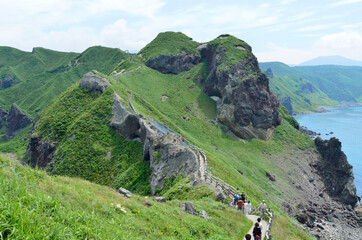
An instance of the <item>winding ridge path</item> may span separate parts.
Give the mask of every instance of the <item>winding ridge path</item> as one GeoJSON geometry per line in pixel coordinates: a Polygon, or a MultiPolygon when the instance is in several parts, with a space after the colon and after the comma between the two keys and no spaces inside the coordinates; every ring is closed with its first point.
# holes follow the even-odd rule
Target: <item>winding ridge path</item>
{"type": "MultiPolygon", "coordinates": [[[[191,149],[195,152],[198,157],[200,165],[199,173],[199,177],[207,183],[207,180],[209,180],[209,184],[214,186],[216,188],[221,188],[225,195],[233,199],[233,195],[236,191],[236,189],[221,179],[214,176],[207,170],[207,157],[205,152],[200,148],[191,144],[187,141],[180,141],[180,144],[191,149]]],[[[267,216],[268,214],[272,221],[267,222],[263,219],[261,222],[263,226],[262,231],[262,239],[270,240],[271,239],[270,235],[273,218],[273,213],[270,213],[270,211],[267,211],[267,216]]],[[[147,118],[151,125],[158,129],[159,134],[165,134],[169,132],[174,132],[173,130],[168,128],[165,124],[160,123],[151,118],[147,118]]],[[[259,216],[247,214],[246,217],[251,220],[252,220],[253,224],[247,233],[253,237],[253,232],[254,226],[259,216]]],[[[129,106],[131,110],[134,114],[138,114],[132,103],[132,93],[130,90],[130,94],[127,100],[129,106]]],[[[118,73],[112,77],[113,79],[121,75],[127,74],[139,70],[143,65],[139,64],[138,68],[125,72],[118,73]]],[[[260,190],[262,190],[250,181],[249,181],[253,186],[260,190]]],[[[133,62],[133,57],[129,60],[133,62]]],[[[180,135],[180,140],[182,137],[180,135]]]]}

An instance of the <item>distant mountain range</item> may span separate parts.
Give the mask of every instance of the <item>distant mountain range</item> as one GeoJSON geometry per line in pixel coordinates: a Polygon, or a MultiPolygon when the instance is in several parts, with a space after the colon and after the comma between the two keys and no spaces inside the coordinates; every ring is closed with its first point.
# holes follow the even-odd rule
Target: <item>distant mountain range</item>
{"type": "Polygon", "coordinates": [[[314,59],[309,60],[298,65],[296,66],[310,66],[327,65],[331,65],[350,66],[362,66],[362,61],[359,61],[350,59],[340,56],[322,56],[314,59]]]}
{"type": "Polygon", "coordinates": [[[322,66],[299,66],[291,67],[283,63],[277,62],[267,62],[263,63],[259,63],[260,68],[267,74],[270,80],[270,86],[274,92],[278,95],[282,103],[288,110],[290,114],[300,112],[317,111],[319,106],[331,106],[343,103],[356,103],[362,101],[362,67],[358,66],[320,65],[322,66]]]}

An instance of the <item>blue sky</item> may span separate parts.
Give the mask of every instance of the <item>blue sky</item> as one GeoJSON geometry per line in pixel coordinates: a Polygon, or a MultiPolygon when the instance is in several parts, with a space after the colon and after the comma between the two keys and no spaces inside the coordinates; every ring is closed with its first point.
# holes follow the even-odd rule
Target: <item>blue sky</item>
{"type": "Polygon", "coordinates": [[[70,51],[81,52],[90,46],[99,45],[119,48],[123,50],[138,51],[161,32],[166,31],[180,31],[200,42],[210,41],[219,35],[225,33],[231,34],[247,42],[252,48],[259,61],[280,61],[290,64],[296,64],[320,56],[340,55],[349,58],[362,61],[362,0],[340,0],[298,1],[294,0],[250,1],[219,1],[189,0],[177,1],[155,0],[50,0],[0,0],[0,45],[13,47],[28,51],[38,46],[61,51],[70,51]]]}

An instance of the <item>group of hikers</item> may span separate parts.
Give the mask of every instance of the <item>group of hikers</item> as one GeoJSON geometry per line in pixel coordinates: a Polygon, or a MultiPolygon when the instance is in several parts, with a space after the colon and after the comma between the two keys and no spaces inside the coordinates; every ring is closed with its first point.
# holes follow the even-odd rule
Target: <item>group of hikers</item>
{"type": "MultiPolygon", "coordinates": [[[[263,226],[261,222],[262,218],[264,221],[264,217],[266,213],[267,207],[267,206],[264,199],[262,202],[257,208],[260,212],[260,216],[254,226],[253,231],[254,240],[261,240],[262,238],[262,230],[263,226]]],[[[252,207],[250,201],[248,201],[244,193],[240,195],[236,192],[234,197],[233,204],[238,207],[236,208],[241,211],[245,214],[248,215],[252,211],[252,207]]],[[[250,234],[246,234],[245,239],[247,240],[251,240],[251,236],[250,234]]]]}

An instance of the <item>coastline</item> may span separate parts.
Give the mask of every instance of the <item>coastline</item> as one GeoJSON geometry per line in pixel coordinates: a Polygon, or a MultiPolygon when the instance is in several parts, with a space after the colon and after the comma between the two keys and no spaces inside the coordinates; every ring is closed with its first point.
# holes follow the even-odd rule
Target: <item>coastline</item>
{"type": "Polygon", "coordinates": [[[357,107],[362,106],[362,102],[353,103],[351,102],[343,102],[337,105],[331,106],[318,106],[316,107],[320,110],[313,111],[299,112],[294,112],[293,111],[292,116],[304,115],[308,114],[323,113],[330,112],[329,108],[330,109],[336,108],[351,107],[357,107]]]}

